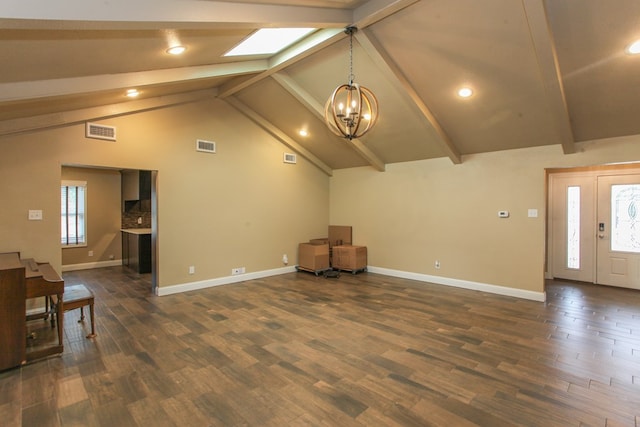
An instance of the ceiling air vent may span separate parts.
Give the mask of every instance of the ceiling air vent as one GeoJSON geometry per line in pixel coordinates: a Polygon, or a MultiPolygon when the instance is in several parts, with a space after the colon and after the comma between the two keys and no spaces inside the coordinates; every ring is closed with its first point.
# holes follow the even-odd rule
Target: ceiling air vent
{"type": "Polygon", "coordinates": [[[89,138],[101,139],[105,140],[116,141],[116,128],[112,126],[109,126],[93,123],[86,122],[86,137],[89,138]]]}
{"type": "Polygon", "coordinates": [[[196,142],[196,150],[202,152],[212,153],[216,153],[216,143],[211,141],[202,140],[198,139],[196,142]]]}
{"type": "Polygon", "coordinates": [[[284,153],[283,156],[283,162],[285,163],[296,164],[297,162],[297,158],[296,154],[290,153],[284,153]]]}

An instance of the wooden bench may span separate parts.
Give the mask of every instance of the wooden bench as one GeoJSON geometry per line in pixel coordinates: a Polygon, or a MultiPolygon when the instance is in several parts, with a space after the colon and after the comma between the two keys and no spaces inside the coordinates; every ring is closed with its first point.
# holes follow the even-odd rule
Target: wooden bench
{"type": "Polygon", "coordinates": [[[85,337],[92,338],[96,336],[95,331],[94,308],[94,296],[92,292],[83,285],[79,285],[65,286],[64,291],[62,305],[64,312],[75,309],[80,308],[81,312],[79,323],[84,321],[84,306],[89,305],[91,321],[91,333],[85,337]]]}

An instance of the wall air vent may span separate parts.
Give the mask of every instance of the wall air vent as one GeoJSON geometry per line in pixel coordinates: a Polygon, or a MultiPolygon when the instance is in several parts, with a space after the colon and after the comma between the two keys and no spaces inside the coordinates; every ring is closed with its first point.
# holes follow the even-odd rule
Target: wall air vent
{"type": "Polygon", "coordinates": [[[290,153],[284,153],[283,156],[283,162],[285,163],[296,164],[297,162],[297,158],[296,154],[290,153]]]}
{"type": "Polygon", "coordinates": [[[94,123],[86,122],[86,132],[85,136],[88,138],[100,139],[112,141],[116,141],[116,128],[112,126],[108,126],[94,123]]]}
{"type": "Polygon", "coordinates": [[[211,153],[216,153],[216,143],[211,141],[202,140],[198,139],[196,142],[196,151],[211,153]]]}

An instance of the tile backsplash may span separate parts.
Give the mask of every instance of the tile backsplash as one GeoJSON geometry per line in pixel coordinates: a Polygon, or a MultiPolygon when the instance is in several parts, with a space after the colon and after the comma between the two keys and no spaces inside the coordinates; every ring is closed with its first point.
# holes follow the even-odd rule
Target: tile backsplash
{"type": "Polygon", "coordinates": [[[151,212],[139,211],[128,211],[122,213],[122,227],[120,227],[124,229],[139,228],[151,228],[151,212]],[[141,217],[141,222],[139,225],[138,220],[141,217]]]}

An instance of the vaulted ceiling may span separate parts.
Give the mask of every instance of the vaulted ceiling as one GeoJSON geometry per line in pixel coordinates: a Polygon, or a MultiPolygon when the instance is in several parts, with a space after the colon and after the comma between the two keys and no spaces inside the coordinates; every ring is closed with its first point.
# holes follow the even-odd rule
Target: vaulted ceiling
{"type": "Polygon", "coordinates": [[[0,136],[101,119],[213,97],[223,99],[292,149],[326,171],[368,165],[382,171],[388,163],[445,157],[458,164],[469,154],[555,144],[568,155],[579,141],[640,134],[640,120],[636,111],[640,92],[640,56],[627,55],[624,48],[640,37],[640,2],[636,0],[317,0],[306,1],[278,0],[229,1],[185,0],[88,1],[3,0],[0,5],[0,136]],[[324,103],[336,86],[348,81],[349,40],[343,29],[351,24],[359,28],[354,37],[353,67],[356,81],[374,91],[380,103],[380,118],[374,130],[353,142],[333,135],[323,122],[324,103]],[[224,57],[223,54],[260,27],[313,27],[319,30],[277,55],[253,57],[224,57]],[[166,49],[175,42],[188,48],[180,57],[166,54],[166,49]],[[465,100],[456,95],[461,86],[473,88],[473,95],[465,100]],[[123,95],[131,87],[141,92],[134,101],[123,95]]]}

